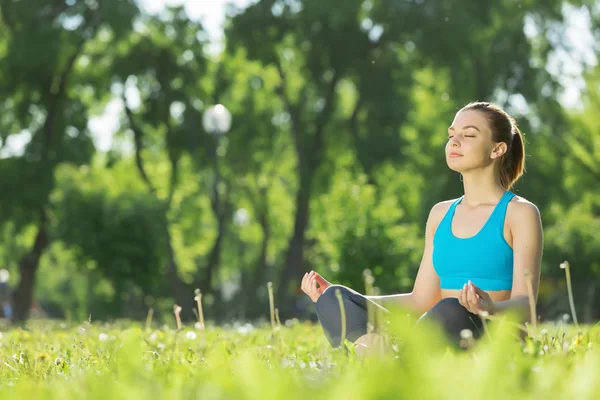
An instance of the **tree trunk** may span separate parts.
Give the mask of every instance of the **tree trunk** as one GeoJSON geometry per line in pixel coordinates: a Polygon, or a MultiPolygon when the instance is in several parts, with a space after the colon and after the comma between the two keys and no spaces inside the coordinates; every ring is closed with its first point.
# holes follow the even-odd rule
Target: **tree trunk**
{"type": "Polygon", "coordinates": [[[267,257],[268,247],[270,240],[270,230],[265,220],[261,220],[261,225],[263,233],[263,239],[261,245],[260,253],[255,268],[254,276],[252,282],[252,298],[256,298],[258,289],[262,286],[266,287],[267,285],[266,279],[267,265],[267,257]]]}
{"type": "Polygon", "coordinates": [[[224,235],[223,231],[219,227],[219,231],[212,248],[208,260],[208,264],[205,272],[204,277],[200,282],[199,286],[203,294],[213,292],[212,281],[214,276],[217,271],[220,264],[221,252],[222,243],[224,235]]]}
{"type": "Polygon", "coordinates": [[[311,187],[314,169],[309,167],[304,170],[303,174],[301,170],[300,186],[296,198],[296,205],[294,229],[293,235],[290,240],[284,266],[282,270],[277,289],[277,302],[276,307],[279,308],[280,316],[286,315],[291,315],[294,297],[291,293],[294,287],[300,285],[296,278],[300,277],[303,267],[304,260],[303,253],[305,242],[305,234],[309,221],[309,211],[311,187]]]}
{"type": "Polygon", "coordinates": [[[46,225],[46,217],[44,214],[38,227],[38,231],[33,246],[27,255],[22,258],[19,264],[20,272],[20,280],[13,294],[14,312],[14,322],[21,323],[28,319],[30,310],[33,302],[33,295],[36,273],[39,266],[40,259],[44,251],[49,246],[49,238],[46,225]]]}
{"type": "Polygon", "coordinates": [[[182,307],[181,317],[186,320],[193,317],[193,313],[190,311],[193,306],[193,292],[187,293],[185,284],[178,275],[178,268],[175,256],[175,252],[172,243],[167,216],[165,214],[165,223],[164,227],[165,235],[165,239],[168,259],[167,260],[166,270],[167,277],[173,298],[176,303],[177,304],[182,307]]]}

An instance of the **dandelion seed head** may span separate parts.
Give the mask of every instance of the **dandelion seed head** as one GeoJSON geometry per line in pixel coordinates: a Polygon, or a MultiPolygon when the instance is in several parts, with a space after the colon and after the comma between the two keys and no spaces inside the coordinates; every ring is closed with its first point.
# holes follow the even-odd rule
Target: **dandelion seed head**
{"type": "Polygon", "coordinates": [[[189,331],[185,333],[187,334],[185,335],[188,340],[195,340],[197,338],[197,334],[193,331],[189,331]]]}
{"type": "Polygon", "coordinates": [[[99,340],[102,341],[106,341],[110,338],[109,337],[106,333],[100,333],[99,336],[99,340]]]}
{"type": "Polygon", "coordinates": [[[460,336],[461,338],[467,340],[467,339],[471,339],[473,336],[473,334],[471,330],[467,329],[463,329],[462,331],[461,329],[460,336]]]}
{"type": "Polygon", "coordinates": [[[564,262],[560,264],[560,268],[563,269],[569,268],[570,266],[569,262],[568,261],[564,261],[564,262]]]}

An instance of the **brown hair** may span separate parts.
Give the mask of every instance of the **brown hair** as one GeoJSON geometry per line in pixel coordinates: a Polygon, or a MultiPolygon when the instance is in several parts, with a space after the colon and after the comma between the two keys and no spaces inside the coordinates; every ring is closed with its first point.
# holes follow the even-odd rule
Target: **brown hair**
{"type": "Polygon", "coordinates": [[[492,134],[492,140],[495,142],[503,142],[507,144],[508,148],[506,153],[501,157],[499,167],[501,183],[508,191],[525,171],[525,157],[523,136],[514,118],[497,105],[487,102],[473,102],[465,106],[460,110],[476,110],[484,113],[488,121],[492,134]]]}

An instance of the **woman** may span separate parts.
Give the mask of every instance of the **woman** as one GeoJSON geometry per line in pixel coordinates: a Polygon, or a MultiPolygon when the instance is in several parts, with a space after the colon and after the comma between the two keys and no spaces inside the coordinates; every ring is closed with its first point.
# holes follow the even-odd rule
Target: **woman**
{"type": "Polygon", "coordinates": [[[511,309],[517,311],[526,319],[537,318],[529,314],[528,280],[537,299],[543,243],[542,227],[539,211],[534,204],[510,192],[510,188],[524,172],[524,147],[522,135],[514,119],[496,105],[484,102],[469,103],[457,113],[449,130],[445,153],[449,168],[461,174],[464,187],[464,195],[457,199],[440,202],[431,209],[426,226],[424,252],[412,292],[385,296],[364,296],[349,288],[339,285],[333,285],[313,270],[303,276],[301,288],[316,304],[317,315],[331,345],[338,347],[341,335],[341,323],[339,303],[335,295],[336,288],[341,290],[346,317],[346,338],[362,349],[371,347],[376,336],[367,333],[367,301],[380,308],[395,304],[421,315],[420,320],[430,320],[440,324],[450,340],[459,342],[462,329],[469,329],[477,338],[482,330],[481,313],[490,315],[511,309]]]}

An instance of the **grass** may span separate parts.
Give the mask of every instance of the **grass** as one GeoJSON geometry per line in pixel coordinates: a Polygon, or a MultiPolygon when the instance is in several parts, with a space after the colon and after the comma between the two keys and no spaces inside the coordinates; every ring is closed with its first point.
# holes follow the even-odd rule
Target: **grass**
{"type": "MultiPolygon", "coordinates": [[[[486,335],[476,343],[470,335],[463,335],[462,349],[449,345],[434,326],[415,325],[415,319],[398,310],[387,316],[382,326],[378,315],[378,330],[386,339],[388,350],[384,355],[358,360],[351,344],[334,349],[330,347],[319,325],[292,320],[281,323],[269,282],[270,320],[255,327],[249,324],[219,328],[205,323],[202,313],[201,292],[195,292],[199,321],[193,326],[184,326],[179,317],[181,307],[174,305],[174,324],[157,329],[152,323],[152,309],[144,325],[131,321],[106,324],[86,322],[74,325],[50,321],[30,321],[25,329],[0,330],[0,399],[160,399],[164,398],[207,399],[383,399],[501,399],[562,398],[595,399],[600,391],[600,326],[581,325],[577,321],[571,290],[569,294],[574,323],[517,325],[510,315],[495,316],[486,325],[486,335]]],[[[570,290],[569,263],[562,263],[570,290]]],[[[371,292],[369,279],[366,275],[367,295],[371,292]]],[[[535,305],[531,303],[532,315],[536,315],[535,305]]]]}
{"type": "Polygon", "coordinates": [[[489,335],[468,351],[454,349],[446,345],[436,332],[415,327],[412,320],[403,317],[389,322],[387,327],[393,349],[384,356],[359,361],[348,347],[340,349],[330,348],[319,326],[294,320],[274,328],[268,323],[255,327],[248,325],[227,328],[183,326],[181,330],[169,327],[147,329],[144,325],[126,321],[113,324],[85,323],[71,326],[51,321],[31,321],[27,330],[14,329],[0,334],[0,398],[5,399],[140,399],[155,398],[216,399],[313,399],[484,398],[488,399],[551,398],[592,398],[600,389],[600,350],[596,345],[600,336],[600,327],[580,325],[580,331],[571,325],[542,325],[523,340],[518,339],[518,330],[507,321],[497,321],[489,327],[489,335]]]}

